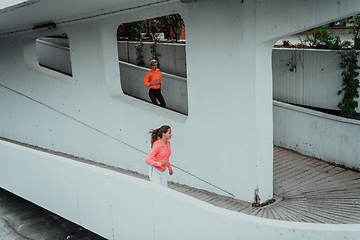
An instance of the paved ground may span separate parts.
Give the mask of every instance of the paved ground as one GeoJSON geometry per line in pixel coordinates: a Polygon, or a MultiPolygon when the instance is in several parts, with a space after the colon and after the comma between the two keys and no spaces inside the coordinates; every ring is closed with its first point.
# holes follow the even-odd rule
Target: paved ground
{"type": "MultiPolygon", "coordinates": [[[[229,197],[219,195],[206,191],[175,183],[169,183],[169,187],[175,190],[216,206],[247,214],[265,218],[287,221],[336,224],[360,224],[360,173],[327,163],[315,158],[307,157],[292,151],[278,147],[274,147],[274,203],[260,207],[253,207],[251,203],[245,202],[229,197]]],[[[31,239],[38,240],[42,239],[57,240],[101,240],[105,239],[85,229],[43,209],[0,188],[0,240],[26,240],[31,239]]],[[[147,176],[134,172],[93,162],[89,160],[33,147],[33,148],[64,156],[74,160],[83,162],[147,180],[147,176]]]]}
{"type": "Polygon", "coordinates": [[[0,188],[0,240],[105,240],[105,239],[87,230],[50,212],[28,201],[16,196],[5,190],[0,188]]]}

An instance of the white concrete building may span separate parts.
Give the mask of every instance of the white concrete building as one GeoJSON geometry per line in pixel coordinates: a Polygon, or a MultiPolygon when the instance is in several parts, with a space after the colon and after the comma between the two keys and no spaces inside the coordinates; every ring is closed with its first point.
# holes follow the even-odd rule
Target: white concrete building
{"type": "MultiPolygon", "coordinates": [[[[177,170],[170,180],[225,195],[232,195],[241,200],[252,202],[256,193],[262,202],[272,198],[272,164],[273,132],[271,55],[274,44],[279,38],[360,13],[360,2],[356,0],[306,1],[284,0],[270,1],[228,0],[224,1],[206,0],[187,1],[173,0],[107,0],[100,1],[72,0],[35,0],[23,1],[1,0],[0,5],[0,136],[29,144],[86,158],[143,173],[147,172],[145,158],[150,149],[150,137],[146,132],[164,124],[170,125],[173,131],[171,163],[193,175],[177,170]],[[185,20],[186,27],[187,89],[188,111],[186,115],[158,107],[124,94],[121,88],[116,38],[116,29],[121,23],[156,17],[179,12],[185,20]],[[69,37],[72,77],[40,66],[38,62],[35,42],[38,37],[65,34],[69,37]]],[[[355,228],[301,226],[295,235],[289,230],[294,226],[227,214],[205,207],[198,211],[190,200],[151,185],[119,176],[111,176],[101,171],[73,165],[62,160],[51,165],[52,158],[47,156],[35,157],[34,153],[4,145],[1,157],[4,165],[17,164],[4,170],[3,178],[0,182],[1,186],[48,209],[79,223],[108,238],[119,239],[122,233],[130,231],[115,227],[126,220],[109,217],[114,209],[121,206],[121,196],[114,192],[117,188],[128,194],[134,194],[137,204],[149,219],[161,209],[161,205],[153,207],[141,199],[149,198],[165,202],[168,198],[176,201],[179,213],[195,211],[207,220],[202,223],[216,228],[219,222],[235,237],[253,232],[251,239],[267,236],[277,239],[274,228],[294,239],[300,239],[302,235],[316,236],[320,234],[323,239],[336,239],[346,233],[355,236],[355,228]],[[99,211],[95,222],[85,200],[94,189],[101,194],[111,194],[118,204],[110,208],[103,202],[106,211],[99,211]],[[65,179],[63,186],[72,186],[70,195],[81,200],[77,211],[68,210],[77,203],[56,201],[59,193],[67,194],[57,182],[65,179]],[[76,185],[77,180],[69,177],[77,174],[88,181],[96,180],[97,186],[76,185]],[[20,158],[12,162],[7,156],[20,158]],[[336,232],[332,235],[326,231],[331,229],[336,232]],[[241,226],[241,231],[233,231],[241,226]]],[[[170,216],[168,228],[170,232],[176,225],[174,218],[170,216]]],[[[168,232],[158,232],[152,239],[158,239],[168,232]]],[[[152,234],[154,226],[149,226],[144,233],[152,234]]],[[[219,239],[209,231],[208,238],[219,239]]],[[[193,229],[191,237],[201,233],[193,229]]],[[[178,221],[187,219],[181,216],[178,221]]]]}

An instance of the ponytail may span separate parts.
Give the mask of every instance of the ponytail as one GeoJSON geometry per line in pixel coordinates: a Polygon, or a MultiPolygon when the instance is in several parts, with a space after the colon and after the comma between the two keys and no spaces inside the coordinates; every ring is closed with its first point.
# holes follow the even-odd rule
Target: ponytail
{"type": "Polygon", "coordinates": [[[161,127],[154,130],[152,130],[148,133],[151,133],[151,147],[153,146],[154,142],[161,138],[162,138],[162,134],[167,132],[170,127],[171,126],[164,125],[162,126],[161,127]]]}
{"type": "Polygon", "coordinates": [[[148,133],[151,133],[151,147],[153,146],[154,142],[158,140],[158,136],[157,138],[158,132],[160,128],[154,130],[152,130],[148,133]]]}

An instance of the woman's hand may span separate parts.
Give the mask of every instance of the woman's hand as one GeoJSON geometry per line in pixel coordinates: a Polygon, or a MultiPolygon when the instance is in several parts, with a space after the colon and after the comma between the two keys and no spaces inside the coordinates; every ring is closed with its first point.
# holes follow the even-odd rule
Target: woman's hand
{"type": "Polygon", "coordinates": [[[169,175],[173,175],[173,171],[171,170],[169,170],[169,175]]]}
{"type": "Polygon", "coordinates": [[[156,81],[155,79],[155,82],[149,84],[150,86],[159,85],[160,84],[157,79],[156,81]]]}
{"type": "Polygon", "coordinates": [[[163,160],[161,163],[162,168],[163,167],[168,165],[166,164],[168,164],[166,160],[163,160]]]}

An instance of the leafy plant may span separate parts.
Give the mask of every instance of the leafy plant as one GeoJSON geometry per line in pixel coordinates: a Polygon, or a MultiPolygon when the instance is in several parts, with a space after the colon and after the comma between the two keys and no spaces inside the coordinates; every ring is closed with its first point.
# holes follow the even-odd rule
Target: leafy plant
{"type": "Polygon", "coordinates": [[[136,21],[138,22],[134,22],[124,23],[119,26],[117,32],[117,36],[118,40],[122,39],[131,40],[141,40],[141,33],[145,30],[146,24],[146,22],[142,21],[136,21]]]}
{"type": "Polygon", "coordinates": [[[324,48],[328,48],[334,50],[340,50],[346,45],[350,43],[348,41],[344,41],[342,42],[339,36],[333,36],[332,39],[329,39],[323,40],[324,46],[324,48]]]}
{"type": "Polygon", "coordinates": [[[283,40],[282,43],[284,44],[281,44],[285,47],[289,47],[290,45],[290,41],[288,40],[283,40]]]}
{"type": "Polygon", "coordinates": [[[300,62],[303,69],[304,67],[303,62],[301,60],[301,53],[300,53],[296,50],[294,50],[292,54],[291,59],[287,64],[287,67],[288,65],[290,71],[292,72],[296,72],[298,62],[300,62]]]}
{"type": "Polygon", "coordinates": [[[158,18],[157,18],[159,22],[159,29],[164,32],[166,38],[169,39],[175,40],[177,42],[179,39],[185,25],[181,15],[177,14],[173,14],[171,15],[166,16],[158,18]]]}
{"type": "Polygon", "coordinates": [[[333,38],[328,30],[327,26],[322,26],[324,27],[319,27],[314,29],[312,33],[312,37],[310,37],[307,33],[305,41],[303,42],[309,43],[309,45],[312,49],[313,48],[321,46],[324,41],[329,41],[333,38]]]}
{"type": "Polygon", "coordinates": [[[358,36],[360,29],[360,14],[357,15],[353,17],[354,21],[352,25],[352,26],[349,27],[349,34],[353,34],[354,36],[353,38],[354,40],[359,37],[358,36]]]}
{"type": "Polygon", "coordinates": [[[136,61],[138,66],[145,66],[145,64],[143,60],[144,56],[143,58],[143,43],[141,40],[139,43],[134,46],[134,47],[136,51],[136,57],[137,55],[136,61]]]}
{"type": "Polygon", "coordinates": [[[358,38],[360,29],[360,14],[357,15],[353,17],[354,21],[352,25],[352,26],[349,27],[349,33],[354,35],[353,36],[354,44],[356,49],[360,49],[360,39],[358,38]]]}
{"type": "Polygon", "coordinates": [[[154,44],[149,48],[151,48],[152,58],[149,60],[154,59],[158,61],[158,67],[160,67],[159,56],[160,58],[161,54],[158,54],[156,50],[157,42],[155,39],[154,44]]]}
{"type": "Polygon", "coordinates": [[[304,42],[308,43],[311,49],[312,48],[317,48],[326,49],[339,50],[343,48],[346,44],[348,44],[346,41],[342,42],[339,36],[332,36],[327,27],[328,26],[324,26],[313,29],[312,37],[310,37],[307,33],[305,41],[304,42]]]}
{"type": "Polygon", "coordinates": [[[148,39],[149,40],[153,40],[153,36],[154,36],[158,33],[164,33],[166,39],[173,40],[177,42],[178,41],[183,30],[185,25],[182,17],[178,14],[174,14],[166,16],[151,19],[133,22],[125,23],[121,24],[118,28],[117,32],[117,36],[118,40],[142,40],[148,39]],[[147,35],[142,39],[142,35],[144,37],[147,31],[147,35]]]}
{"type": "Polygon", "coordinates": [[[289,70],[292,72],[296,71],[297,62],[295,62],[292,58],[291,61],[290,60],[287,64],[288,67],[289,65],[289,70]]]}
{"type": "Polygon", "coordinates": [[[357,58],[360,53],[355,50],[351,50],[346,53],[341,52],[342,63],[341,61],[340,66],[343,70],[342,72],[343,80],[342,89],[338,91],[338,95],[343,93],[343,97],[342,101],[337,105],[341,110],[341,116],[348,118],[355,118],[357,114],[355,110],[358,106],[358,102],[355,99],[359,97],[359,91],[358,93],[359,86],[359,82],[358,78],[359,73],[356,71],[360,68],[357,63],[358,62],[357,58]]]}

